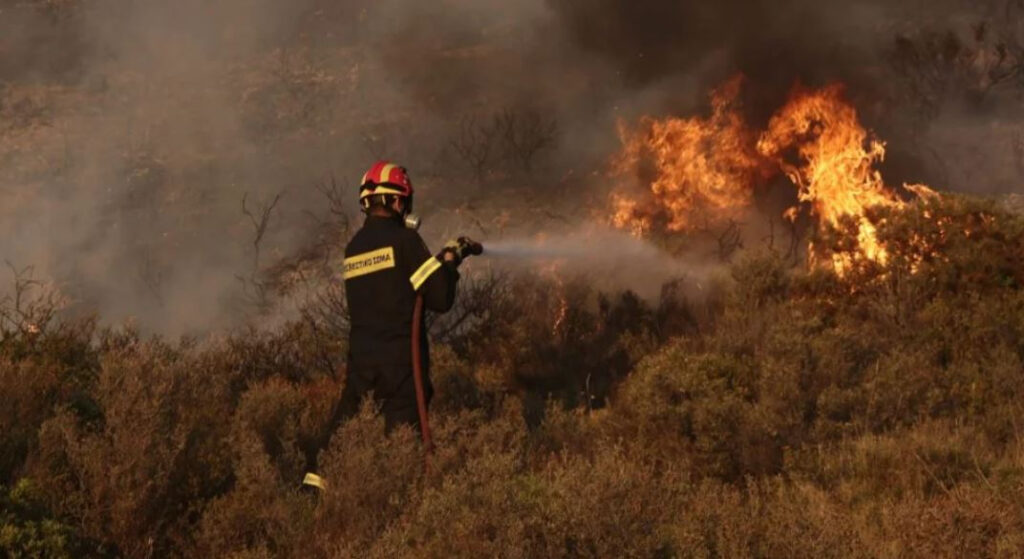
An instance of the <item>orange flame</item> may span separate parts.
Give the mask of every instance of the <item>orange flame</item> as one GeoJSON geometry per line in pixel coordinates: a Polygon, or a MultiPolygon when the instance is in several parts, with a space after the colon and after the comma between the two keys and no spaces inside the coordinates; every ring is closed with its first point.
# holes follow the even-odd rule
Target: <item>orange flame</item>
{"type": "MultiPolygon", "coordinates": [[[[877,240],[875,227],[867,218],[867,209],[877,206],[901,207],[904,203],[885,185],[876,165],[885,159],[885,144],[874,138],[860,125],[856,110],[842,97],[842,85],[832,85],[819,90],[796,89],[787,104],[770,119],[766,130],[759,135],[751,134],[739,113],[736,101],[741,82],[737,77],[712,94],[712,114],[708,119],[692,118],[642,119],[639,133],[620,132],[625,147],[615,164],[618,174],[634,168],[640,175],[645,162],[653,163],[653,176],[641,200],[618,192],[613,195],[613,224],[643,236],[658,224],[668,231],[686,231],[694,228],[698,214],[718,220],[733,218],[749,208],[754,191],[780,170],[796,185],[798,201],[807,202],[820,224],[838,225],[843,217],[853,218],[857,228],[857,250],[854,257],[885,263],[886,251],[877,240]]],[[[938,194],[924,185],[905,185],[905,189],[924,199],[938,194]]],[[[841,274],[851,263],[851,256],[831,255],[831,264],[841,274]]],[[[783,216],[793,222],[801,209],[793,206],[783,216]]]]}
{"type": "MultiPolygon", "coordinates": [[[[787,105],[770,120],[767,130],[758,141],[757,150],[767,157],[775,159],[797,187],[799,200],[810,203],[815,214],[825,222],[836,226],[844,215],[857,219],[859,248],[862,255],[872,260],[884,262],[886,253],[877,241],[875,228],[864,215],[869,207],[899,205],[900,201],[891,191],[887,190],[875,165],[885,159],[884,143],[871,138],[859,123],[856,110],[842,98],[842,86],[834,85],[817,91],[797,90],[787,105]],[[784,157],[789,150],[794,150],[803,164],[799,166],[790,164],[784,157]]],[[[835,267],[840,270],[849,263],[834,260],[835,267]]]]}
{"type": "Polygon", "coordinates": [[[551,325],[551,335],[556,338],[562,333],[568,314],[569,305],[566,293],[566,286],[561,269],[561,262],[555,261],[539,268],[539,272],[541,276],[546,277],[553,283],[554,288],[549,292],[557,302],[551,325]]]}
{"type": "Polygon", "coordinates": [[[656,222],[673,232],[690,230],[699,224],[694,219],[698,213],[723,218],[731,217],[750,204],[753,184],[762,173],[762,161],[753,146],[754,136],[744,123],[737,109],[737,100],[742,78],[736,77],[711,94],[712,114],[707,118],[669,118],[662,120],[644,117],[636,130],[630,131],[620,123],[620,136],[625,147],[614,165],[618,174],[634,173],[644,175],[644,164],[653,164],[653,176],[642,202],[621,193],[614,194],[612,224],[640,235],[646,234],[656,222]]]}

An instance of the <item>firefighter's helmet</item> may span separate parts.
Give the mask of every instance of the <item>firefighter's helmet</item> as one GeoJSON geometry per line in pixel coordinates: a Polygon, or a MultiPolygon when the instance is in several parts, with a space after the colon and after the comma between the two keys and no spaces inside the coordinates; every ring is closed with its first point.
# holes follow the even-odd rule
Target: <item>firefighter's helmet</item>
{"type": "Polygon", "coordinates": [[[370,197],[378,195],[392,195],[407,198],[411,198],[413,194],[413,187],[405,168],[389,161],[381,160],[373,164],[369,170],[364,174],[360,183],[360,200],[364,208],[368,206],[370,197]]]}

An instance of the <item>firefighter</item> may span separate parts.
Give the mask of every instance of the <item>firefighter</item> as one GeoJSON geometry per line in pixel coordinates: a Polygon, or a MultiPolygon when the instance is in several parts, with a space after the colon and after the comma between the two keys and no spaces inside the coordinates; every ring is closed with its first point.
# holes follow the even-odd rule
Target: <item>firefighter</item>
{"type": "MultiPolygon", "coordinates": [[[[378,161],[364,175],[360,184],[360,205],[366,216],[363,226],[346,246],[343,274],[350,321],[350,334],[346,385],[327,434],[307,451],[307,472],[303,484],[324,490],[323,480],[316,474],[316,457],[340,422],[356,414],[362,400],[370,391],[383,415],[388,433],[398,425],[418,426],[419,420],[412,364],[412,319],[417,294],[421,295],[425,309],[440,313],[448,311],[453,306],[459,274],[457,268],[468,253],[467,238],[448,242],[440,253],[432,255],[417,232],[418,220],[413,213],[413,188],[405,168],[387,161],[378,161]]],[[[425,397],[428,403],[433,392],[429,374],[429,356],[426,331],[421,319],[419,340],[425,397]]]]}

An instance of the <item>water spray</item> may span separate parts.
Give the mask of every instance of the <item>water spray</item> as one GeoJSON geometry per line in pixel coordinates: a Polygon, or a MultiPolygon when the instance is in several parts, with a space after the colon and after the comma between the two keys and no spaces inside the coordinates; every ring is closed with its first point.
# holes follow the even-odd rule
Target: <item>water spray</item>
{"type": "Polygon", "coordinates": [[[485,255],[496,268],[525,273],[535,273],[539,265],[551,265],[561,272],[586,276],[601,288],[611,290],[630,290],[645,298],[656,299],[665,283],[685,278],[700,284],[720,265],[701,253],[702,247],[692,246],[689,252],[671,253],[651,242],[617,230],[591,226],[551,237],[522,237],[488,241],[485,255]]]}

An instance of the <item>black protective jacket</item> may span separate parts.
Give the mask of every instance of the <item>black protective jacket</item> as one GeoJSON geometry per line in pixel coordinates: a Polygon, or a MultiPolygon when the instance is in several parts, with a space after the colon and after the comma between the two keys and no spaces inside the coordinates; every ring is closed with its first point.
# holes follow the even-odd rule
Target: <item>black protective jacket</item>
{"type": "MultiPolygon", "coordinates": [[[[349,370],[392,365],[410,367],[412,362],[411,349],[411,327],[416,292],[423,294],[425,309],[445,313],[453,304],[459,274],[454,264],[446,263],[431,255],[422,239],[416,231],[406,228],[399,219],[368,215],[363,226],[350,241],[345,250],[344,276],[350,321],[349,370]]],[[[429,370],[429,355],[425,325],[421,323],[421,343],[424,371],[429,370]]]]}

